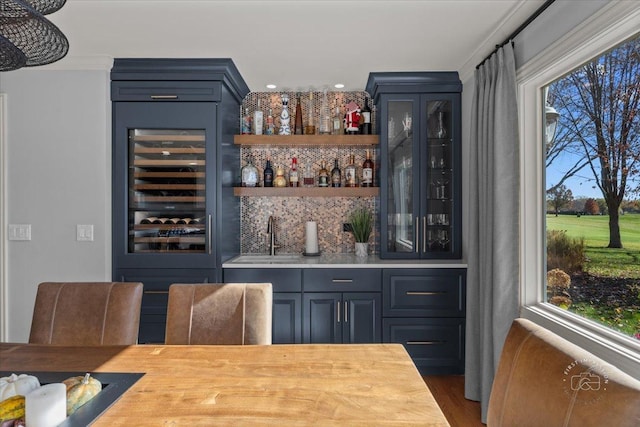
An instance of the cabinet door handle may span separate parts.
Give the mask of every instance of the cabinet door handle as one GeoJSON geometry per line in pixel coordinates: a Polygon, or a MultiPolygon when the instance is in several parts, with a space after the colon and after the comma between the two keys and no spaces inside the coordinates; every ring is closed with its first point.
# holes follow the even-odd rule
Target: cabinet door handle
{"type": "Polygon", "coordinates": [[[353,279],[332,279],[332,283],[352,283],[353,281],[353,279]]]}
{"type": "Polygon", "coordinates": [[[427,250],[427,225],[426,216],[423,216],[423,248],[423,252],[426,252],[427,250]]]}
{"type": "Polygon", "coordinates": [[[445,341],[434,340],[430,341],[407,341],[406,344],[409,345],[441,345],[447,342],[445,341]]]}
{"type": "Polygon", "coordinates": [[[415,221],[415,252],[418,253],[419,253],[419,217],[416,216],[415,221]]]}
{"type": "Polygon", "coordinates": [[[344,301],[344,323],[347,323],[348,321],[348,301],[344,301]]]}
{"type": "Polygon", "coordinates": [[[144,294],[167,294],[170,292],[168,291],[154,291],[148,290],[150,291],[143,291],[144,294]]]}
{"type": "Polygon", "coordinates": [[[341,309],[340,301],[336,301],[335,304],[336,304],[337,316],[337,323],[340,323],[341,321],[341,315],[340,311],[341,309]]]}
{"type": "Polygon", "coordinates": [[[406,291],[406,295],[423,296],[442,295],[448,293],[444,291],[406,291]]]}
{"type": "Polygon", "coordinates": [[[208,252],[210,256],[212,253],[212,216],[210,213],[208,216],[208,235],[207,233],[208,239],[208,252]]]}
{"type": "Polygon", "coordinates": [[[164,99],[178,99],[178,96],[176,95],[151,95],[151,99],[157,100],[164,99]]]}

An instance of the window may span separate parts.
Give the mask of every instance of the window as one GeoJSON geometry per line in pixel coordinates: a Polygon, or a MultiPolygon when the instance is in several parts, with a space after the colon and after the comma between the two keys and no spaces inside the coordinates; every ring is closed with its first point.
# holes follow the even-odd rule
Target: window
{"type": "MultiPolygon", "coordinates": [[[[553,271],[553,261],[547,258],[547,229],[566,230],[566,236],[579,239],[583,237],[569,227],[580,220],[605,220],[605,242],[601,246],[608,246],[608,217],[604,215],[603,206],[597,205],[603,215],[584,216],[586,199],[593,198],[595,203],[604,196],[599,196],[594,190],[599,189],[596,174],[602,184],[602,172],[598,166],[602,153],[591,154],[594,171],[589,164],[585,148],[578,143],[566,144],[561,151],[563,160],[555,159],[544,142],[547,141],[545,100],[560,114],[554,141],[560,147],[565,139],[588,126],[586,119],[577,114],[572,124],[568,111],[577,111],[577,106],[563,105],[559,91],[562,85],[567,85],[573,73],[581,73],[581,67],[591,63],[593,73],[600,78],[606,77],[606,68],[597,65],[610,53],[639,38],[640,5],[635,2],[619,2],[608,4],[578,27],[534,55],[524,64],[519,64],[517,79],[519,103],[521,190],[521,315],[546,327],[636,377],[640,378],[640,340],[634,338],[635,332],[604,321],[592,309],[595,304],[581,304],[573,296],[569,308],[563,307],[562,300],[547,294],[547,267],[553,271]],[[573,199],[586,196],[581,206],[569,215],[570,206],[558,201],[557,208],[559,215],[555,217],[554,196],[547,194],[556,191],[562,199],[561,185],[572,192],[573,199]],[[563,177],[575,164],[574,174],[563,181],[563,177]],[[565,224],[558,224],[563,218],[571,222],[565,224]],[[580,163],[586,161],[586,165],[579,169],[580,163]],[[553,166],[547,167],[550,159],[553,166]]],[[[590,227],[584,235],[584,244],[589,252],[592,238],[597,229],[590,227]]],[[[582,268],[594,276],[596,270],[591,267],[598,252],[594,250],[589,265],[582,268]]],[[[623,228],[620,233],[623,246],[633,236],[623,228]]],[[[631,181],[627,173],[628,186],[638,188],[637,174],[631,181]]],[[[609,277],[618,277],[621,271],[608,270],[609,277]]],[[[614,312],[622,306],[610,305],[603,308],[614,312]]],[[[625,202],[639,198],[627,192],[625,202]]],[[[633,133],[640,133],[639,124],[635,122],[633,133]]],[[[587,208],[594,212],[596,208],[589,202],[587,208]]],[[[599,270],[598,275],[605,278],[605,271],[599,270]]],[[[636,257],[635,268],[640,263],[636,257]]],[[[622,262],[615,267],[621,269],[622,262]]]]}
{"type": "Polygon", "coordinates": [[[546,212],[546,301],[640,341],[640,70],[640,36],[636,35],[557,79],[542,89],[546,96],[544,120],[548,131],[545,132],[546,212]]]}

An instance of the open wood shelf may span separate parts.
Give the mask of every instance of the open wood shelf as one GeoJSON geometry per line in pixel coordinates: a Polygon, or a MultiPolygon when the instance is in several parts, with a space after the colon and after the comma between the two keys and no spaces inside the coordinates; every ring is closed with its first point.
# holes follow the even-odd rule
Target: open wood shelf
{"type": "Polygon", "coordinates": [[[366,147],[379,145],[379,135],[234,135],[234,145],[251,146],[270,146],[288,148],[286,147],[315,146],[339,146],[350,147],[357,146],[366,147]]]}
{"type": "Polygon", "coordinates": [[[234,196],[250,196],[254,197],[258,196],[269,197],[375,197],[379,195],[379,188],[377,187],[282,187],[234,187],[234,196]]]}

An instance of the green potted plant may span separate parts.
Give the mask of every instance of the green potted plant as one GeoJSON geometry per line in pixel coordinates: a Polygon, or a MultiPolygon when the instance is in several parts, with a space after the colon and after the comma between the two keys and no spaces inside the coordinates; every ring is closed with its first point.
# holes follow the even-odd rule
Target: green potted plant
{"type": "Polygon", "coordinates": [[[355,241],[355,252],[357,256],[367,256],[368,252],[368,242],[373,229],[373,214],[369,209],[362,207],[351,212],[348,218],[355,241]]]}

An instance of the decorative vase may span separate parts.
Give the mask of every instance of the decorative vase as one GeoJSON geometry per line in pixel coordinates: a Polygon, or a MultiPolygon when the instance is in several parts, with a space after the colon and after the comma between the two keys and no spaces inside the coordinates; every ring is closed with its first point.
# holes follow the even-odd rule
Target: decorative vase
{"type": "Polygon", "coordinates": [[[355,242],[355,252],[356,256],[361,257],[367,257],[368,255],[368,243],[359,242],[355,242]]]}

